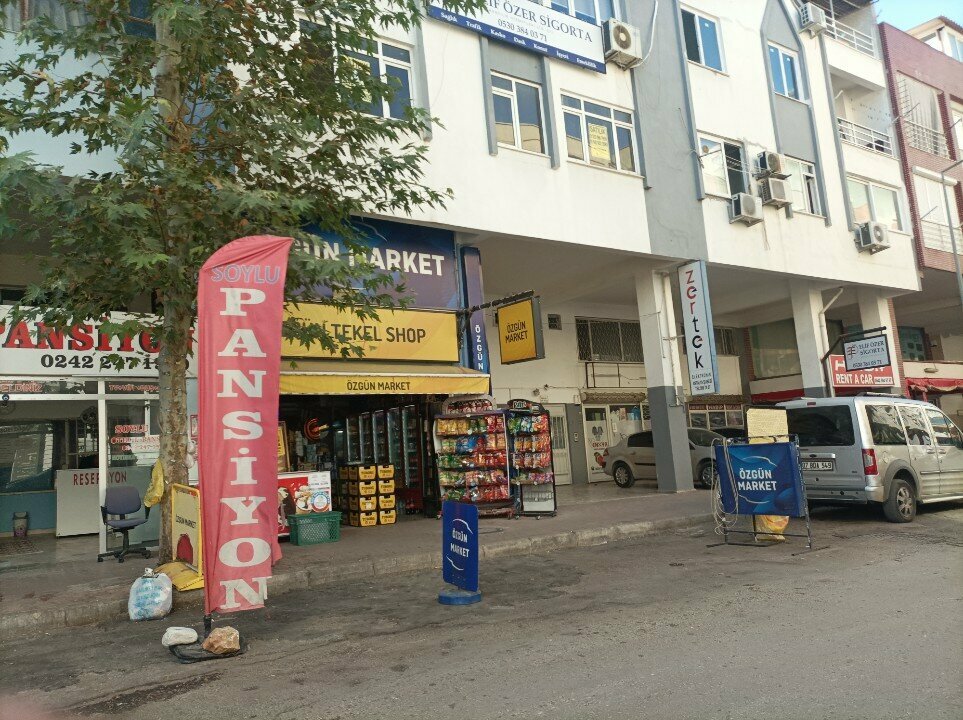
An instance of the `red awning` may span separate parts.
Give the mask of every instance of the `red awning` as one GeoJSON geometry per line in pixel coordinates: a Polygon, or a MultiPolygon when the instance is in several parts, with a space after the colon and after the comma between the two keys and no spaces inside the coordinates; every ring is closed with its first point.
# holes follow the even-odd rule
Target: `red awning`
{"type": "Polygon", "coordinates": [[[751,394],[751,399],[752,403],[777,403],[797,399],[805,396],[802,388],[789,390],[755,393],[751,394]]]}
{"type": "Polygon", "coordinates": [[[957,392],[963,392],[963,378],[958,379],[952,378],[906,378],[909,389],[924,392],[948,393],[957,392]]]}

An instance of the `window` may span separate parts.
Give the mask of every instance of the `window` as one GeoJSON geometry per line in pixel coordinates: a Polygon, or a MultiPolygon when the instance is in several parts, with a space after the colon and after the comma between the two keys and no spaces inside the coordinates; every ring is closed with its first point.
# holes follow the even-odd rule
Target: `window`
{"type": "Polygon", "coordinates": [[[895,406],[889,405],[865,405],[866,413],[870,426],[873,441],[875,445],[906,445],[906,440],[902,425],[895,406]]]}
{"type": "Polygon", "coordinates": [[[855,444],[855,436],[851,409],[849,405],[827,405],[819,407],[792,408],[788,410],[787,415],[789,433],[798,436],[800,447],[830,447],[851,446],[855,444]]]}
{"type": "Polygon", "coordinates": [[[956,228],[960,228],[959,213],[952,190],[948,187],[950,221],[947,217],[947,207],[942,185],[939,181],[916,174],[913,179],[918,211],[921,221],[921,233],[924,245],[929,248],[949,252],[953,251],[949,235],[949,221],[956,228]]]}
{"type": "Polygon", "coordinates": [[[928,426],[921,409],[915,406],[901,405],[899,408],[899,412],[906,430],[906,434],[909,444],[916,445],[933,445],[934,443],[928,426]]]}
{"type": "Polygon", "coordinates": [[[643,363],[640,325],[636,322],[613,320],[603,320],[576,318],[576,329],[579,361],[643,363]]]}
{"type": "Polygon", "coordinates": [[[767,378],[800,374],[801,366],[796,341],[794,323],[792,319],[778,321],[754,326],[750,328],[750,340],[754,372],[757,378],[767,378]]]}
{"type": "Polygon", "coordinates": [[[963,159],[963,106],[954,104],[951,108],[951,116],[950,118],[954,136],[956,151],[956,159],[963,159]]]}
{"type": "Polygon", "coordinates": [[[719,37],[717,21],[684,9],[681,11],[683,32],[687,58],[691,61],[719,71],[723,70],[721,43],[719,37]]]}
{"type": "Polygon", "coordinates": [[[716,349],[718,355],[739,355],[738,351],[737,330],[730,328],[715,328],[714,333],[716,349]]]}
{"type": "Polygon", "coordinates": [[[949,158],[945,136],[943,130],[937,89],[900,74],[897,79],[897,88],[899,111],[904,123],[904,133],[910,145],[923,151],[949,158]]]}
{"type": "Polygon", "coordinates": [[[963,39],[951,33],[947,33],[947,36],[949,48],[949,55],[958,61],[963,62],[963,39]]]}
{"type": "Polygon", "coordinates": [[[770,66],[774,91],[778,94],[798,100],[802,99],[802,92],[797,54],[770,44],[768,48],[770,66]]]}
{"type": "Polygon", "coordinates": [[[822,215],[814,164],[791,158],[787,158],[787,169],[791,173],[788,179],[791,189],[793,209],[799,211],[815,215],[822,215]]]}
{"type": "Polygon", "coordinates": [[[371,100],[366,111],[379,117],[403,118],[412,101],[411,76],[411,52],[400,46],[372,39],[364,51],[346,51],[345,55],[365,69],[374,77],[379,78],[391,88],[388,97],[371,100]]]}
{"type": "Polygon", "coordinates": [[[599,166],[630,172],[636,172],[634,141],[634,127],[631,113],[562,94],[562,98],[567,153],[569,158],[599,166]]]}
{"type": "Polygon", "coordinates": [[[849,178],[847,182],[854,222],[861,224],[871,221],[881,222],[893,230],[900,232],[903,228],[899,211],[897,190],[880,186],[860,180],[849,178]]]}
{"type": "Polygon", "coordinates": [[[0,424],[0,493],[7,493],[52,490],[54,486],[55,467],[54,456],[55,435],[53,422],[41,421],[25,421],[0,424]]]}
{"type": "Polygon", "coordinates": [[[569,15],[573,15],[577,18],[590,23],[599,24],[609,19],[617,18],[615,7],[615,0],[551,0],[551,8],[558,12],[569,15]]]}
{"type": "Polygon", "coordinates": [[[942,412],[935,410],[927,409],[926,413],[930,421],[936,441],[936,444],[941,446],[960,447],[960,435],[959,431],[956,427],[942,412]]]}
{"type": "Polygon", "coordinates": [[[492,73],[491,77],[497,142],[500,144],[544,155],[543,128],[543,118],[540,86],[505,76],[492,73]]]}
{"type": "Polygon", "coordinates": [[[654,447],[653,432],[643,432],[641,433],[637,433],[629,436],[627,440],[627,447],[643,447],[650,448],[654,447]]]}
{"type": "Polygon", "coordinates": [[[898,338],[900,345],[901,354],[904,361],[923,361],[927,360],[925,336],[923,328],[898,326],[898,338]]]}
{"type": "MultiPolygon", "coordinates": [[[[65,7],[61,0],[19,0],[15,1],[0,2],[4,15],[0,29],[17,32],[22,29],[24,23],[40,17],[46,17],[53,23],[56,28],[64,30],[73,27],[79,27],[87,23],[87,16],[85,11],[75,6],[65,7]]],[[[131,3],[133,9],[137,0],[131,3]]]]}
{"type": "Polygon", "coordinates": [[[738,193],[749,192],[749,181],[743,145],[723,140],[719,140],[704,136],[699,136],[700,160],[705,188],[707,194],[729,198],[738,193]]]}
{"type": "Polygon", "coordinates": [[[562,322],[560,314],[548,314],[547,318],[548,320],[548,328],[556,330],[562,330],[562,322]]]}
{"type": "Polygon", "coordinates": [[[0,305],[12,305],[22,300],[26,292],[24,288],[0,287],[0,305]]]}

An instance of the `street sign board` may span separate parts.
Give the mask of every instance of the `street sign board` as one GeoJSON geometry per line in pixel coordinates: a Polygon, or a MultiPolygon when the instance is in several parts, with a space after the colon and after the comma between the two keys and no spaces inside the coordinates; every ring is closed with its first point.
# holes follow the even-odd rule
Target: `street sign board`
{"type": "Polygon", "coordinates": [[[474,505],[453,501],[445,501],[442,508],[443,524],[443,580],[465,591],[478,592],[478,508],[474,505]]]}
{"type": "Polygon", "coordinates": [[[843,345],[843,353],[845,360],[845,367],[848,372],[884,367],[891,365],[890,354],[886,335],[876,335],[855,340],[845,341],[843,345]]]}
{"type": "Polygon", "coordinates": [[[691,395],[719,394],[719,377],[709,292],[705,262],[700,260],[683,265],[679,270],[679,280],[691,395]]]}
{"type": "Polygon", "coordinates": [[[718,470],[723,509],[727,514],[750,515],[781,515],[793,517],[805,517],[806,512],[803,482],[796,444],[791,442],[715,446],[715,456],[718,470]]]}

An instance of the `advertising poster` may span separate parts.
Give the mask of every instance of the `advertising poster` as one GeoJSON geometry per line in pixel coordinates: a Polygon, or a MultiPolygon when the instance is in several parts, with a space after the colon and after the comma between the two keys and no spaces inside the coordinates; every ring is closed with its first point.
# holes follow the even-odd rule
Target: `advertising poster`
{"type": "Polygon", "coordinates": [[[479,551],[478,530],[478,507],[472,504],[450,501],[443,501],[442,511],[443,523],[442,543],[443,557],[443,578],[445,582],[470,592],[478,592],[479,551]]]}
{"type": "Polygon", "coordinates": [[[590,158],[593,162],[608,166],[612,161],[610,149],[610,142],[608,128],[597,123],[587,122],[588,134],[588,139],[590,158]]]}
{"type": "Polygon", "coordinates": [[[273,564],[282,557],[277,540],[277,443],[281,332],[284,288],[291,238],[253,235],[235,240],[216,251],[200,269],[198,293],[198,342],[199,454],[205,567],[205,612],[247,610],[263,607],[273,564]]]}
{"type": "Polygon", "coordinates": [[[201,528],[199,491],[189,486],[174,484],[172,488],[172,522],[173,528],[172,539],[174,550],[174,560],[184,563],[196,572],[202,573],[201,556],[201,528]]]}
{"type": "Polygon", "coordinates": [[[805,517],[803,481],[795,444],[787,442],[760,444],[728,445],[728,459],[724,447],[716,446],[715,451],[723,508],[726,513],[742,515],[779,515],[793,517],[805,517]]]}
{"type": "Polygon", "coordinates": [[[681,313],[685,336],[687,361],[691,393],[694,396],[719,393],[719,377],[708,282],[705,261],[700,260],[683,265],[678,271],[681,299],[681,313]]]}
{"type": "Polygon", "coordinates": [[[279,475],[277,483],[278,519],[278,536],[285,537],[289,535],[289,524],[287,519],[289,515],[328,512],[332,510],[332,491],[330,470],[307,473],[286,473],[279,475]]]}
{"type": "Polygon", "coordinates": [[[609,433],[607,425],[607,411],[603,408],[585,408],[584,430],[585,434],[589,477],[590,481],[600,481],[609,479],[605,473],[602,465],[603,453],[609,446],[609,433]]]}

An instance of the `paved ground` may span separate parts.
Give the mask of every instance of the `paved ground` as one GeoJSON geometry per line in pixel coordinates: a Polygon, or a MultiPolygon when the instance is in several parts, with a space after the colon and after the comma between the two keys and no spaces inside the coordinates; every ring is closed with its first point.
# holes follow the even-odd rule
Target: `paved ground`
{"type": "MultiPolygon", "coordinates": [[[[127,718],[240,718],[290,720],[338,720],[384,718],[706,718],[928,718],[960,718],[963,707],[963,507],[956,503],[925,511],[912,525],[890,525],[868,511],[822,510],[814,522],[819,552],[793,556],[800,544],[763,548],[705,548],[714,535],[682,534],[536,556],[490,560],[483,566],[484,603],[468,608],[445,608],[434,602],[440,580],[430,572],[288,593],[262,611],[233,618],[251,642],[250,652],[243,657],[191,666],[175,665],[158,642],[164,623],[124,623],[55,631],[40,638],[9,643],[0,650],[0,691],[11,695],[0,707],[29,699],[83,716],[127,718]]],[[[182,612],[172,623],[196,620],[182,612]]]]}

